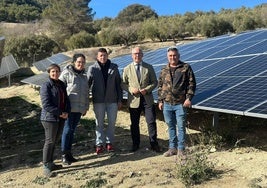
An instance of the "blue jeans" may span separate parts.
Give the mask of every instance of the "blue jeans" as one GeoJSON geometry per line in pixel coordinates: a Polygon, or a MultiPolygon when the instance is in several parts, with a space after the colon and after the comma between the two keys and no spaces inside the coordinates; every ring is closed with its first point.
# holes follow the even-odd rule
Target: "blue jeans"
{"type": "Polygon", "coordinates": [[[63,130],[62,136],[61,147],[62,152],[69,151],[71,151],[72,146],[74,138],[74,133],[77,126],[80,120],[82,114],[78,112],[71,112],[68,117],[68,118],[65,122],[65,124],[63,130]]]}
{"type": "Polygon", "coordinates": [[[186,130],[185,128],[186,110],[182,104],[173,105],[164,102],[163,111],[164,118],[167,125],[168,125],[169,139],[169,148],[171,149],[176,148],[180,150],[184,150],[185,148],[185,134],[186,130]]]}
{"type": "Polygon", "coordinates": [[[113,143],[114,141],[114,133],[116,120],[117,116],[118,108],[118,104],[116,103],[94,103],[93,105],[96,121],[96,145],[99,146],[104,144],[105,143],[113,143]],[[106,130],[103,129],[105,129],[104,125],[105,121],[105,117],[107,114],[107,125],[106,130]]]}

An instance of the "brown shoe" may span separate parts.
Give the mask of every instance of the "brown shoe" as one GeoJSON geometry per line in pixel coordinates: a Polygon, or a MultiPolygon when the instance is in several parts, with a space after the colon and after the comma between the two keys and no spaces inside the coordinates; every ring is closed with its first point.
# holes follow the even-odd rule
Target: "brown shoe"
{"type": "Polygon", "coordinates": [[[175,148],[170,148],[170,149],[162,155],[165,157],[169,157],[177,154],[177,149],[175,148]]]}
{"type": "Polygon", "coordinates": [[[182,165],[185,165],[187,157],[186,158],[186,154],[184,150],[178,150],[176,157],[176,162],[178,162],[182,165]]]}

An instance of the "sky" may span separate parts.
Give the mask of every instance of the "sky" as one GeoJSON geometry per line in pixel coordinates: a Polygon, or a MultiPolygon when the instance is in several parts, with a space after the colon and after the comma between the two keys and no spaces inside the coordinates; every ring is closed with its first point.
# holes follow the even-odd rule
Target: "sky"
{"type": "Polygon", "coordinates": [[[134,4],[139,4],[143,5],[148,6],[153,10],[160,16],[170,16],[176,14],[180,14],[182,15],[187,12],[203,11],[206,12],[211,10],[217,12],[221,10],[222,8],[227,9],[235,9],[240,8],[243,6],[247,8],[253,8],[256,6],[267,2],[266,0],[91,0],[88,7],[92,8],[95,13],[94,19],[99,19],[107,17],[115,18],[119,13],[121,11],[128,6],[134,4]]]}

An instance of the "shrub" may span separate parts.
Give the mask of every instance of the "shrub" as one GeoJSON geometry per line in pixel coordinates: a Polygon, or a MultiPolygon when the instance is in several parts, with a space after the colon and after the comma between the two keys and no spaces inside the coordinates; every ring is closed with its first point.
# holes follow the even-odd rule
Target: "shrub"
{"type": "Polygon", "coordinates": [[[82,31],[78,33],[71,36],[69,39],[65,40],[65,44],[69,51],[70,50],[81,48],[85,48],[92,47],[95,45],[95,38],[94,36],[90,34],[85,31],[82,31]]]}
{"type": "Polygon", "coordinates": [[[207,156],[205,153],[199,152],[194,154],[193,154],[189,157],[185,163],[177,163],[177,177],[187,186],[198,184],[199,184],[207,180],[216,175],[213,164],[207,160],[207,156]]]}

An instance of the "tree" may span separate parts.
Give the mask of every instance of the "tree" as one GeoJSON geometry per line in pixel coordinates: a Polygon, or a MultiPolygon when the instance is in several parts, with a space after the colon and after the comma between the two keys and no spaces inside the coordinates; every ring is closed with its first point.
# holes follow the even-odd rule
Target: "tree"
{"type": "Polygon", "coordinates": [[[43,18],[48,19],[51,21],[51,28],[54,32],[54,35],[58,35],[58,36],[54,38],[57,38],[59,43],[63,44],[65,39],[69,38],[70,36],[83,30],[87,31],[89,23],[93,20],[94,13],[92,13],[92,8],[89,8],[88,5],[91,0],[49,0],[49,4],[43,13],[43,18]]]}
{"type": "Polygon", "coordinates": [[[94,46],[95,42],[95,40],[94,36],[90,34],[85,31],[80,31],[82,32],[72,35],[70,39],[67,39],[65,42],[66,47],[67,45],[68,50],[71,50],[81,48],[86,48],[94,46]]]}
{"type": "Polygon", "coordinates": [[[137,24],[132,24],[132,25],[127,27],[121,26],[122,27],[117,27],[116,30],[119,35],[120,38],[122,42],[125,46],[129,46],[132,42],[137,41],[138,37],[137,31],[141,28],[140,24],[136,23],[137,24]]]}
{"type": "Polygon", "coordinates": [[[22,1],[16,0],[12,1],[4,0],[0,2],[0,21],[11,22],[20,23],[32,21],[39,19],[40,19],[41,11],[42,13],[41,5],[32,0],[22,1]]]}
{"type": "Polygon", "coordinates": [[[29,36],[27,37],[16,37],[8,39],[5,44],[4,54],[7,55],[12,54],[18,63],[21,67],[26,66],[24,67],[32,66],[33,61],[38,61],[52,55],[52,53],[58,53],[58,49],[59,49],[57,45],[54,41],[49,38],[45,36],[29,36]]]}
{"type": "Polygon", "coordinates": [[[148,38],[152,40],[153,41],[157,40],[155,39],[159,39],[161,40],[159,36],[160,35],[159,30],[158,24],[158,20],[156,19],[150,18],[152,19],[149,19],[143,22],[142,27],[142,29],[139,35],[143,35],[144,38],[148,38]]]}
{"type": "Polygon", "coordinates": [[[128,26],[135,22],[142,22],[147,19],[152,18],[156,18],[158,17],[157,13],[148,6],[146,6],[138,4],[133,4],[120,11],[118,15],[115,19],[118,25],[121,25],[128,26]]]}
{"type": "Polygon", "coordinates": [[[101,46],[112,45],[117,44],[121,44],[121,39],[118,32],[117,31],[116,27],[114,26],[108,26],[110,27],[101,29],[96,36],[97,39],[101,46]]]}
{"type": "Polygon", "coordinates": [[[112,18],[107,17],[103,17],[105,18],[94,20],[93,23],[93,27],[97,32],[104,28],[107,28],[113,24],[113,22],[112,18]]]}

